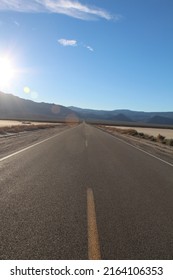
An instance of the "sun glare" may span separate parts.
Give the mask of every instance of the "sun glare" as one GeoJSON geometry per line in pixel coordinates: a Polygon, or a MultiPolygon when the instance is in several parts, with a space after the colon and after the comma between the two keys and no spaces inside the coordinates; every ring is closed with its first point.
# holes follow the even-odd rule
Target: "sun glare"
{"type": "Polygon", "coordinates": [[[0,87],[9,86],[13,78],[14,78],[15,72],[14,66],[13,66],[10,58],[3,56],[5,57],[0,57],[0,86],[2,86],[0,87]]]}

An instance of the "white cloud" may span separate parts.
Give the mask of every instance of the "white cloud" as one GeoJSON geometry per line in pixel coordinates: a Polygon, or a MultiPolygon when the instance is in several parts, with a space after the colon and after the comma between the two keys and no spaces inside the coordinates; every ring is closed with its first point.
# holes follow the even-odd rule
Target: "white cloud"
{"type": "Polygon", "coordinates": [[[16,21],[14,21],[14,24],[19,27],[21,25],[16,21]]]}
{"type": "Polygon", "coordinates": [[[91,7],[86,5],[81,4],[79,1],[73,0],[55,0],[57,1],[51,0],[44,0],[45,7],[50,11],[54,13],[58,13],[65,14],[69,16],[75,17],[75,18],[87,20],[87,19],[102,18],[109,20],[112,18],[112,17],[108,11],[95,7],[91,7]]]}
{"type": "Polygon", "coordinates": [[[0,10],[9,11],[7,10],[22,12],[48,12],[60,14],[64,14],[72,17],[84,20],[87,20],[101,18],[108,20],[114,19],[115,20],[119,20],[119,16],[113,16],[107,11],[98,7],[94,7],[89,5],[80,3],[80,1],[76,0],[0,0],[0,10]]]}
{"type": "Polygon", "coordinates": [[[59,44],[66,47],[67,46],[74,46],[72,47],[76,46],[74,47],[79,46],[77,47],[81,46],[88,49],[89,51],[93,52],[94,50],[91,46],[87,45],[84,44],[80,42],[78,44],[77,40],[72,39],[74,40],[63,39],[65,38],[61,39],[59,39],[58,42],[59,44]]]}
{"type": "Polygon", "coordinates": [[[42,6],[41,1],[35,0],[30,0],[32,1],[26,0],[0,0],[0,10],[9,11],[26,12],[42,12],[43,10],[43,4],[42,6]]]}
{"type": "Polygon", "coordinates": [[[92,47],[88,46],[86,46],[87,49],[93,52],[94,50],[92,47]]]}
{"type": "Polygon", "coordinates": [[[60,44],[64,46],[77,46],[77,41],[75,40],[59,39],[58,42],[60,44]]]}

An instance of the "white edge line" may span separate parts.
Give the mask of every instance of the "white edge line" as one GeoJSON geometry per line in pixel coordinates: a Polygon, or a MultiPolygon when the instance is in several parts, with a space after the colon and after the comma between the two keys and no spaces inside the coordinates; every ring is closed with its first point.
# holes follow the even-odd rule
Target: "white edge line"
{"type": "MultiPolygon", "coordinates": [[[[43,140],[39,142],[29,146],[18,151],[11,154],[0,159],[0,163],[1,162],[13,156],[23,152],[24,151],[25,151],[31,148],[47,141],[69,130],[67,128],[67,130],[57,133],[57,134],[43,140]]],[[[76,128],[74,127],[75,128],[70,128],[72,129],[76,128]]]]}
{"type": "MultiPolygon", "coordinates": [[[[148,153],[150,152],[146,152],[146,151],[131,144],[130,144],[124,140],[121,139],[109,133],[109,135],[113,137],[121,142],[122,142],[140,151],[158,160],[172,167],[173,167],[173,164],[170,163],[158,157],[153,155],[153,154],[148,153]]],[[[106,132],[105,129],[104,131],[106,132]]]]}

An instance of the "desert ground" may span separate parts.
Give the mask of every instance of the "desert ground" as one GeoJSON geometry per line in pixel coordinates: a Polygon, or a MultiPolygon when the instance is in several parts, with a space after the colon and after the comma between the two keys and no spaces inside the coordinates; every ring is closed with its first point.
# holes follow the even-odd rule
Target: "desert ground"
{"type": "MultiPolygon", "coordinates": [[[[146,134],[151,135],[157,137],[158,135],[159,134],[164,136],[168,139],[173,139],[173,129],[168,129],[156,128],[152,128],[136,127],[130,127],[118,126],[114,126],[115,128],[124,129],[135,129],[137,132],[146,134]]],[[[110,127],[112,126],[108,126],[106,127],[110,127]]]]}
{"type": "MultiPolygon", "coordinates": [[[[29,122],[25,121],[21,121],[9,120],[0,120],[0,127],[15,126],[22,125],[26,124],[25,125],[27,124],[30,125],[43,125],[52,124],[52,123],[44,122],[39,122],[27,121],[29,122]]],[[[54,124],[58,125],[58,123],[53,123],[54,124]]]]}

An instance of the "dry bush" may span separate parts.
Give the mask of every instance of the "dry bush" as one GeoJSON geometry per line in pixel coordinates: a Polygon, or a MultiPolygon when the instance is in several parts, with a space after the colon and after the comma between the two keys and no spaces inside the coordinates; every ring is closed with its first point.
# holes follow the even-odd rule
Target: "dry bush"
{"type": "Polygon", "coordinates": [[[170,146],[173,146],[173,139],[166,139],[166,144],[170,146]]]}
{"type": "Polygon", "coordinates": [[[32,131],[41,129],[54,128],[55,126],[56,125],[51,125],[47,124],[37,125],[32,124],[30,125],[25,125],[9,126],[0,128],[0,134],[5,135],[3,134],[12,133],[17,133],[25,131],[32,131]]]}
{"type": "Polygon", "coordinates": [[[156,142],[156,137],[155,137],[151,135],[149,136],[149,140],[150,140],[154,142],[156,142]]]}
{"type": "Polygon", "coordinates": [[[164,143],[165,137],[160,134],[158,134],[157,139],[158,142],[164,143]]]}
{"type": "Polygon", "coordinates": [[[137,136],[138,134],[138,132],[134,129],[122,129],[122,134],[126,134],[134,136],[137,136]]]}
{"type": "Polygon", "coordinates": [[[140,138],[145,138],[146,135],[142,132],[139,132],[138,135],[140,138]]]}
{"type": "Polygon", "coordinates": [[[139,132],[134,129],[130,128],[129,129],[114,127],[109,127],[101,126],[101,125],[97,127],[100,127],[101,129],[105,129],[109,132],[112,133],[117,132],[122,134],[129,135],[144,139],[154,142],[159,142],[159,143],[171,146],[173,146],[173,139],[166,139],[166,137],[160,134],[156,137],[152,135],[147,134],[142,132],[139,132]]]}
{"type": "Polygon", "coordinates": [[[5,134],[5,130],[4,127],[0,127],[0,134],[5,134]]]}

